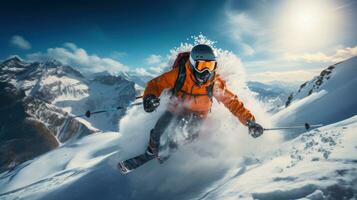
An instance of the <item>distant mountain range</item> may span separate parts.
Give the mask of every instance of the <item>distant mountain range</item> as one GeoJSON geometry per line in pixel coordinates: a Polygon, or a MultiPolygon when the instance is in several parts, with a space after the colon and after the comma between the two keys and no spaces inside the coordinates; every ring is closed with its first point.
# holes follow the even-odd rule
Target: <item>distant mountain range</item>
{"type": "Polygon", "coordinates": [[[35,157],[54,148],[72,139],[77,138],[99,131],[118,131],[118,120],[124,115],[125,110],[96,115],[89,118],[73,118],[74,115],[82,115],[88,110],[94,111],[104,109],[116,108],[118,106],[127,107],[135,98],[136,92],[134,87],[134,83],[121,76],[112,76],[108,74],[98,74],[88,78],[82,75],[81,73],[69,66],[65,66],[55,60],[44,62],[27,62],[17,57],[13,57],[6,60],[0,64],[0,167],[0,171],[12,168],[20,163],[35,157]]]}
{"type": "Polygon", "coordinates": [[[262,102],[267,106],[267,110],[272,113],[274,113],[284,108],[285,103],[290,95],[298,88],[298,84],[277,82],[268,83],[264,83],[253,81],[247,81],[247,86],[250,90],[256,94],[256,98],[262,102]]]}

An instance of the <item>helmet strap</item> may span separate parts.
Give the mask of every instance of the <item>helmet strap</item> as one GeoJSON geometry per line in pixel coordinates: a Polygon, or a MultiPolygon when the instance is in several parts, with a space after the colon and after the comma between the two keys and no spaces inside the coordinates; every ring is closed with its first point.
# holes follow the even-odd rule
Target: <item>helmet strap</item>
{"type": "MultiPolygon", "coordinates": [[[[216,74],[215,71],[211,73],[210,73],[209,77],[206,82],[202,82],[198,81],[195,75],[193,74],[195,73],[191,73],[191,78],[196,84],[197,85],[201,86],[202,85],[205,83],[210,81],[213,80],[216,74]]],[[[191,69],[194,70],[196,69],[191,69]]]]}

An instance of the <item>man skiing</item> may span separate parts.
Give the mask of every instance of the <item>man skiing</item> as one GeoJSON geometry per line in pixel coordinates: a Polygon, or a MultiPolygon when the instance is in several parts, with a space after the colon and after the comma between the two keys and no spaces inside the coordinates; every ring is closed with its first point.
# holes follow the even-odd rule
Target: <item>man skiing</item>
{"type": "Polygon", "coordinates": [[[134,158],[119,163],[118,166],[124,174],[137,167],[154,158],[158,158],[160,143],[160,138],[169,126],[171,124],[179,124],[178,122],[183,119],[187,122],[187,126],[192,128],[188,130],[193,138],[197,137],[200,129],[200,125],[209,113],[212,105],[212,97],[218,101],[223,103],[239,120],[243,124],[248,126],[249,134],[255,138],[263,134],[263,130],[262,126],[255,122],[255,118],[248,109],[244,107],[243,103],[239,100],[237,96],[227,89],[225,82],[216,71],[217,67],[217,61],[213,50],[209,45],[200,44],[193,47],[191,52],[181,53],[176,60],[173,69],[149,81],[144,92],[143,103],[144,110],[147,112],[152,112],[160,105],[160,101],[159,97],[164,90],[170,90],[171,96],[167,109],[156,123],[154,128],[151,130],[149,143],[145,153],[134,158]]]}

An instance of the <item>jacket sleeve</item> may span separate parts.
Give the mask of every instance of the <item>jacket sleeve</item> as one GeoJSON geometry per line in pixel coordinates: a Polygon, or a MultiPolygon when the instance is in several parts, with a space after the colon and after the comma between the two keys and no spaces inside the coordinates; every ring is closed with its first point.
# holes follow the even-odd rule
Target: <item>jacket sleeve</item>
{"type": "Polygon", "coordinates": [[[228,89],[227,89],[225,81],[218,77],[215,82],[213,94],[216,99],[220,102],[221,102],[229,109],[231,113],[237,117],[242,124],[247,125],[247,121],[251,120],[255,122],[255,118],[251,112],[246,108],[245,108],[243,103],[239,100],[237,96],[228,89]]]}
{"type": "Polygon", "coordinates": [[[178,72],[177,68],[175,68],[170,71],[163,74],[149,81],[146,86],[144,93],[144,97],[149,94],[152,94],[158,97],[160,96],[163,90],[173,88],[178,74],[178,72]]]}

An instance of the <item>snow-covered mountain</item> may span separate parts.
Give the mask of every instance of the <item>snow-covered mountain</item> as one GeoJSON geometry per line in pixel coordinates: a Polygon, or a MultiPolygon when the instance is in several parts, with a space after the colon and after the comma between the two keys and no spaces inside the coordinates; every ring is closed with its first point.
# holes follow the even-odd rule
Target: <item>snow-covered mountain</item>
{"type": "Polygon", "coordinates": [[[65,66],[54,60],[46,62],[27,62],[15,56],[0,63],[0,109],[1,107],[0,120],[1,129],[0,136],[0,170],[8,169],[13,167],[22,162],[48,151],[69,140],[74,139],[99,131],[118,130],[118,121],[124,115],[125,110],[92,116],[91,118],[73,118],[74,115],[82,115],[87,110],[96,111],[94,110],[113,108],[120,106],[127,107],[130,102],[134,100],[135,94],[134,83],[119,76],[103,75],[96,75],[89,79],[85,77],[79,72],[69,66],[65,66]]]}
{"type": "Polygon", "coordinates": [[[283,108],[287,99],[292,92],[297,88],[295,84],[281,83],[276,82],[274,83],[263,83],[255,81],[247,81],[247,86],[252,92],[256,93],[257,99],[267,105],[267,110],[272,113],[274,113],[278,111],[283,108]]]}
{"type": "Polygon", "coordinates": [[[317,76],[311,80],[301,85],[298,91],[292,94],[289,98],[286,108],[274,115],[274,119],[278,125],[286,126],[299,124],[303,124],[306,122],[313,124],[328,124],[340,121],[355,115],[357,112],[357,96],[355,92],[357,85],[357,57],[353,57],[347,60],[328,67],[317,76]]]}
{"type": "MultiPolygon", "coordinates": [[[[80,115],[89,110],[95,110],[113,108],[120,106],[127,106],[130,101],[134,100],[135,94],[134,83],[120,76],[112,76],[108,74],[98,74],[89,79],[85,77],[79,72],[69,66],[65,66],[55,60],[41,63],[41,62],[28,63],[16,57],[5,61],[1,64],[0,79],[3,82],[7,82],[15,86],[19,89],[24,91],[27,96],[31,96],[57,106],[74,115],[80,115]]],[[[86,120],[90,122],[93,127],[106,131],[114,131],[118,130],[118,119],[126,112],[124,111],[115,112],[97,116],[86,120]]]]}
{"type": "MultiPolygon", "coordinates": [[[[300,85],[299,89],[295,92],[289,95],[289,96],[286,102],[285,101],[285,106],[287,107],[292,103],[308,96],[315,92],[318,92],[324,89],[326,84],[331,77],[332,76],[337,76],[333,74],[339,73],[334,71],[337,71],[335,70],[338,65],[342,63],[343,62],[339,62],[324,69],[319,75],[315,77],[311,80],[304,83],[300,85]]],[[[337,75],[340,76],[346,76],[344,75],[337,75]]],[[[342,66],[345,65],[344,63],[342,66]]],[[[341,66],[338,67],[341,68],[341,66]]]]}

